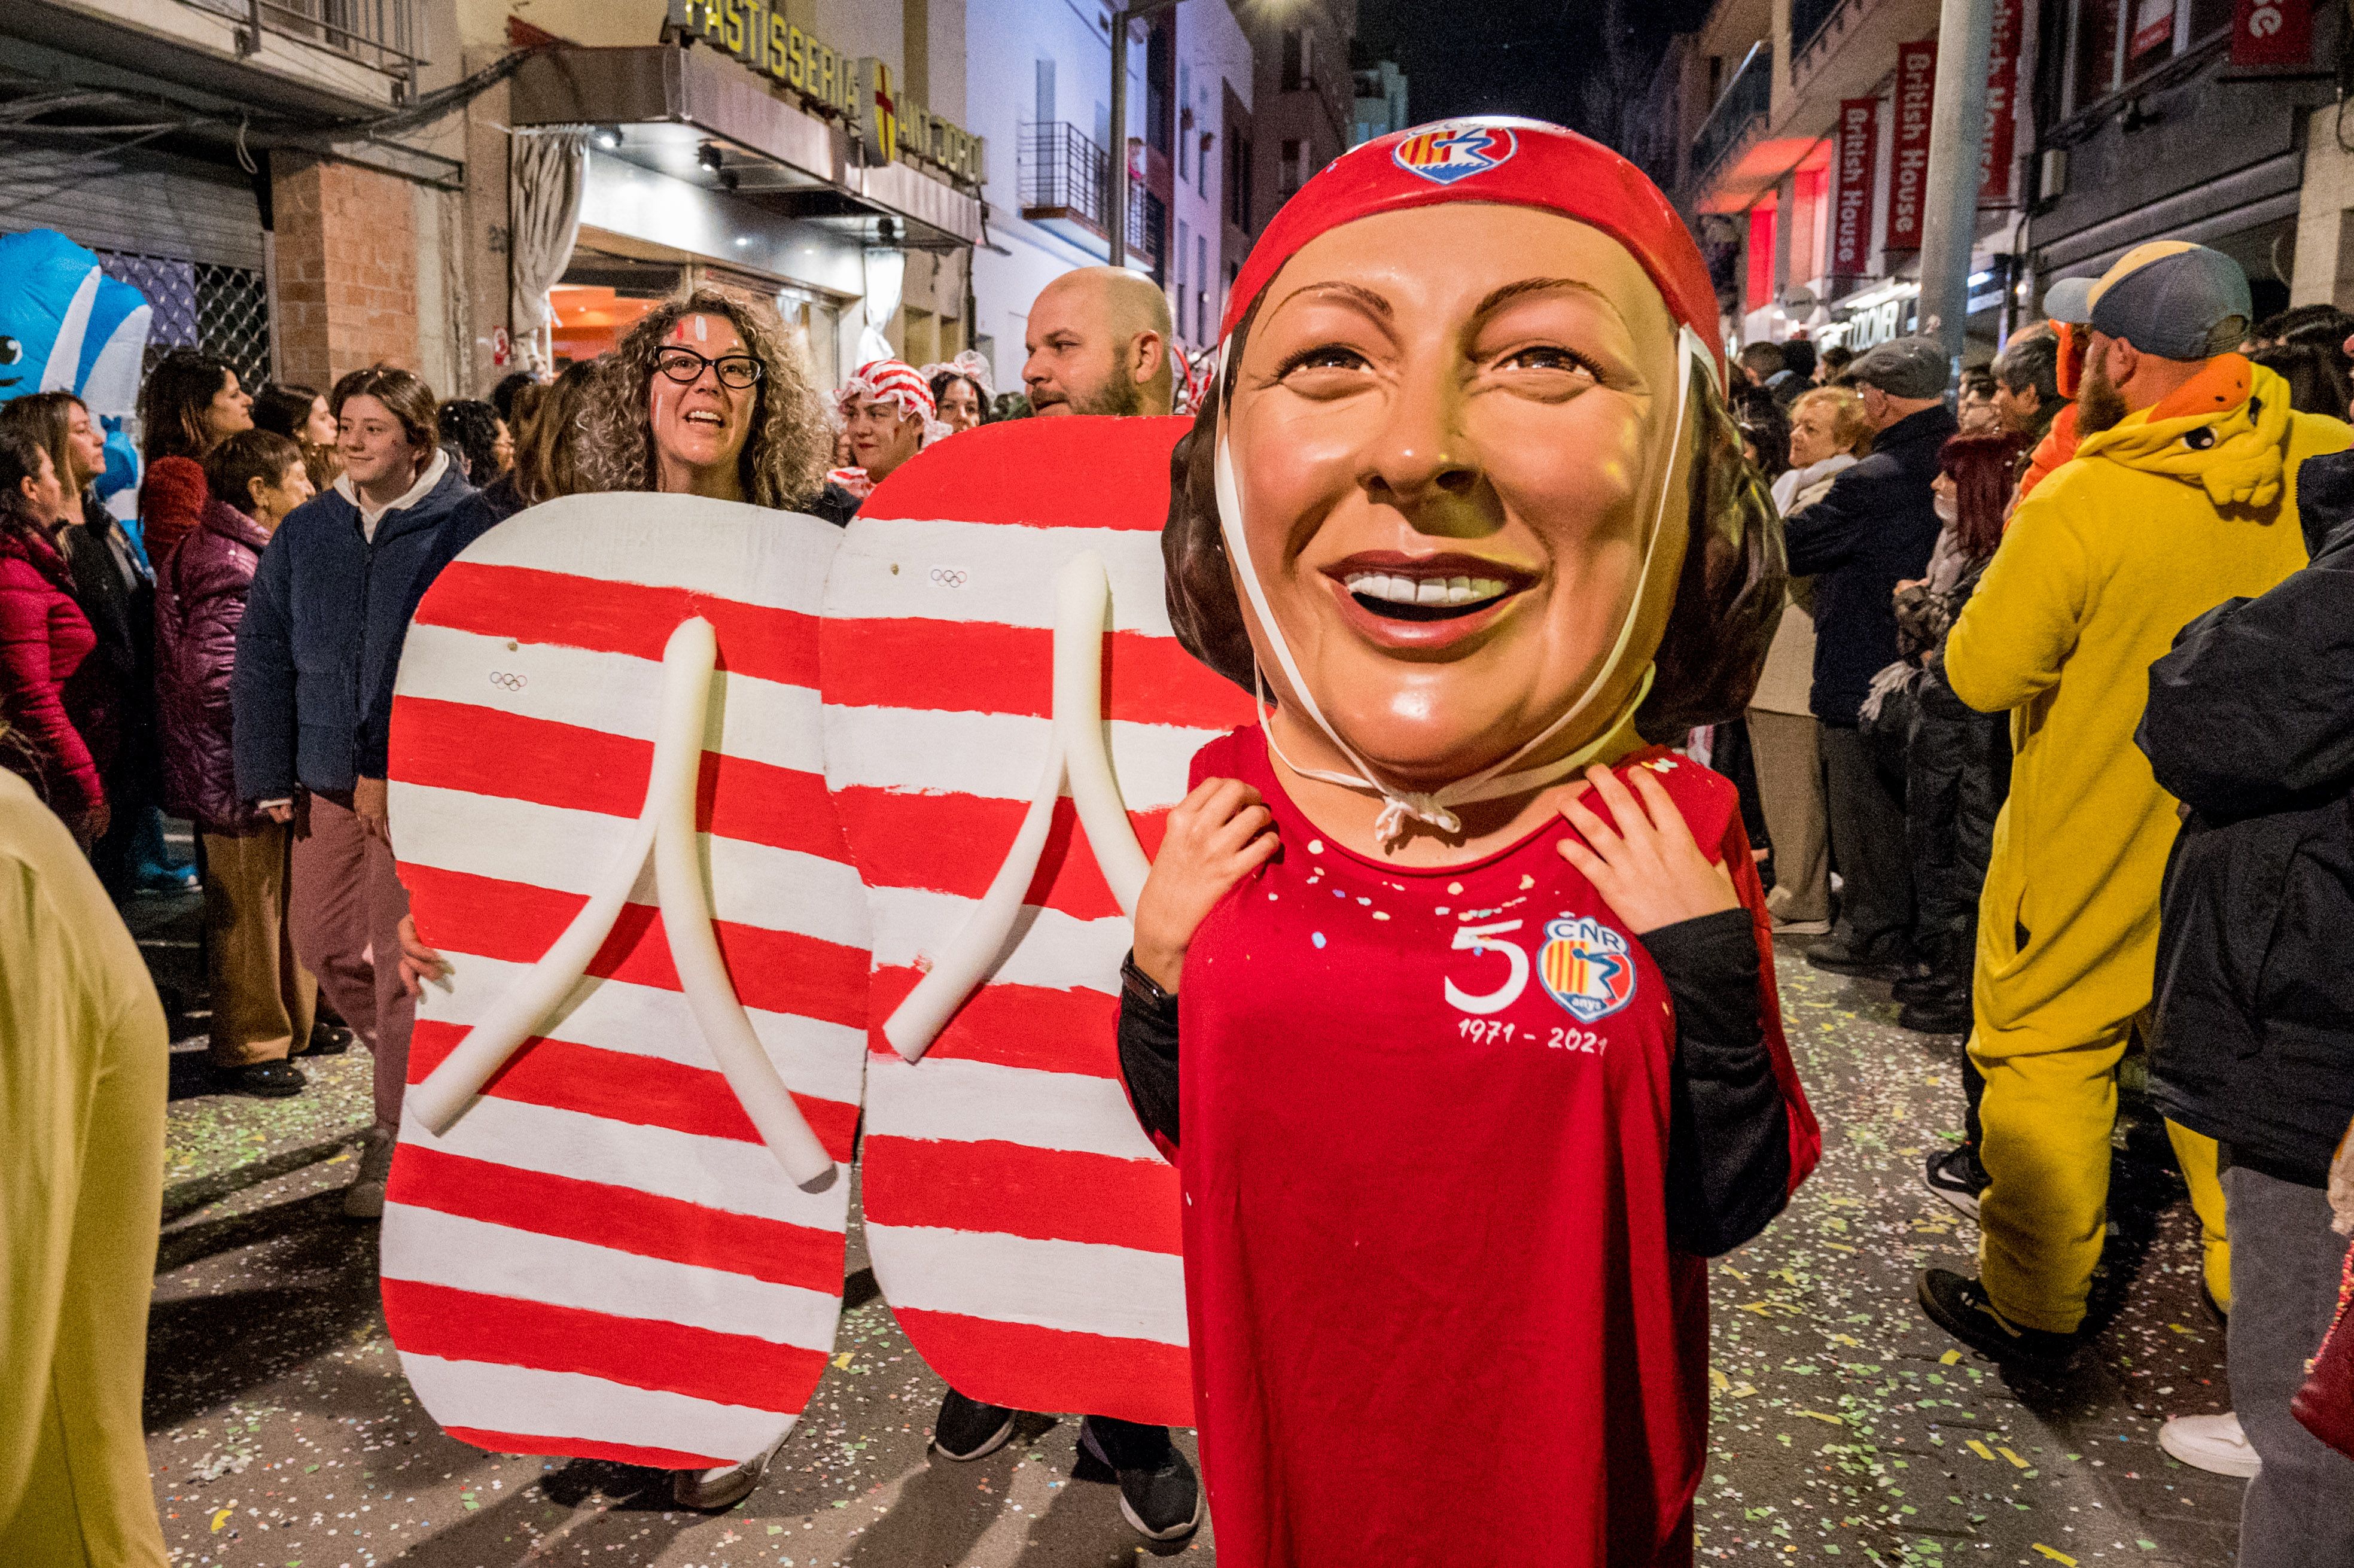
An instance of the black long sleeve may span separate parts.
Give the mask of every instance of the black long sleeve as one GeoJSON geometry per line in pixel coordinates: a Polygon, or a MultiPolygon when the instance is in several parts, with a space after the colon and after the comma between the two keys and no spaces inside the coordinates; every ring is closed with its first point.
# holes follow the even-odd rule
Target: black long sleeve
{"type": "Polygon", "coordinates": [[[1136,967],[1132,956],[1123,964],[1121,1002],[1118,1035],[1119,1055],[1130,1102],[1144,1130],[1175,1148],[1179,1142],[1178,1004],[1175,995],[1164,992],[1136,967]]]}
{"type": "MultiPolygon", "coordinates": [[[[1787,1203],[1789,1171],[1787,1108],[1765,1040],[1760,1007],[1760,959],[1749,912],[1736,909],[1659,927],[1640,938],[1668,982],[1679,1029],[1671,1076],[1670,1133],[1667,1177],[1668,1228],[1671,1245],[1689,1254],[1711,1257],[1731,1250],[1758,1234],[1787,1203]]],[[[1136,969],[1132,959],[1124,966],[1118,1041],[1119,1059],[1129,1099],[1144,1129],[1174,1146],[1180,1142],[1178,1002],[1136,969]]]]}
{"type": "Polygon", "coordinates": [[[1672,1245],[1697,1255],[1714,1257],[1757,1235],[1787,1203],[1789,1171],[1787,1109],[1765,1040],[1760,1004],[1760,959],[1751,915],[1735,908],[1643,933],[1640,939],[1660,969],[1673,1001],[1678,1033],[1671,1083],[1671,1118],[1667,1181],[1668,1229],[1672,1245]]]}

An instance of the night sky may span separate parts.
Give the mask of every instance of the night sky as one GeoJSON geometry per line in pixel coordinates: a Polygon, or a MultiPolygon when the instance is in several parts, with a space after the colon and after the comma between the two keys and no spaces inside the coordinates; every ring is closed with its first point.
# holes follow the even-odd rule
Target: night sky
{"type": "Polygon", "coordinates": [[[1472,113],[1512,113],[1553,121],[1607,140],[1615,129],[1615,104],[1620,95],[1639,91],[1643,81],[1620,78],[1648,73],[1664,40],[1674,28],[1696,26],[1706,0],[1486,0],[1480,4],[1434,7],[1425,0],[1360,0],[1356,54],[1360,63],[1394,58],[1408,77],[1408,111],[1417,122],[1472,113]],[[1615,31],[1618,66],[1615,73],[1607,47],[1615,31]]]}

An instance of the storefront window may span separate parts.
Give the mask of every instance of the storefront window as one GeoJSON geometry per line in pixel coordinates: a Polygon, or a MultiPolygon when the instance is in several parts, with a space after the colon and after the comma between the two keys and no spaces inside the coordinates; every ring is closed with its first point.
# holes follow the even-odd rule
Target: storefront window
{"type": "Polygon", "coordinates": [[[2175,0],[2132,0],[2133,27],[2126,40],[2125,79],[2128,81],[2172,58],[2175,34],[2175,0]]]}
{"type": "Polygon", "coordinates": [[[2126,88],[2196,46],[2210,43],[2232,25],[2236,0],[2070,0],[2072,22],[2068,113],[2077,113],[2126,88]]]}
{"type": "Polygon", "coordinates": [[[2231,26],[2235,13],[2235,0],[2190,0],[2186,46],[2204,41],[2231,26]]]}
{"type": "Polygon", "coordinates": [[[2071,109],[2081,109],[2109,94],[2115,83],[2117,28],[2122,0],[2077,0],[2073,90],[2071,109]]]}
{"type": "Polygon", "coordinates": [[[1744,309],[1751,311],[1761,309],[1773,300],[1776,213],[1774,206],[1762,204],[1750,210],[1744,309]]]}

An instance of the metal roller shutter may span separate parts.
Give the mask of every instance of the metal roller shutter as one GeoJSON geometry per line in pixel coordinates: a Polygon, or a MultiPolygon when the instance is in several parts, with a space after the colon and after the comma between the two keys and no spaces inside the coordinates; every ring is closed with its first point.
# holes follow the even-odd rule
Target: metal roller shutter
{"type": "Polygon", "coordinates": [[[101,155],[17,143],[0,161],[0,233],[53,228],[98,253],[104,270],[143,291],[154,309],[147,355],[149,365],[175,346],[198,348],[228,360],[249,387],[274,376],[267,238],[252,182],[236,170],[137,152],[101,155]]]}
{"type": "Polygon", "coordinates": [[[261,270],[265,266],[261,217],[251,182],[236,170],[132,152],[101,157],[77,151],[17,143],[0,160],[0,232],[53,227],[90,248],[261,270]]]}

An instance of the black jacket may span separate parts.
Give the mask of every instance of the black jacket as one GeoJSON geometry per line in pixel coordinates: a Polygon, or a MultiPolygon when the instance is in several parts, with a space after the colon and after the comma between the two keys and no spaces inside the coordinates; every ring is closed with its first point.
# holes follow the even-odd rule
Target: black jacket
{"type": "Polygon", "coordinates": [[[157,718],[154,708],[154,588],[127,542],[123,528],[88,491],[82,495],[83,523],[62,527],[57,540],[73,580],[73,596],[91,625],[97,644],[69,683],[69,698],[81,711],[103,713],[108,736],[84,736],[94,746],[111,744],[112,755],[95,758],[106,779],[110,803],[122,807],[152,798],[155,789],[157,718]]]}
{"type": "Polygon", "coordinates": [[[2354,1118],[2354,452],[2309,459],[2298,471],[2299,505],[2313,562],[2259,599],[2230,600],[2190,623],[2150,672],[2150,696],[2137,737],[2159,783],[2191,808],[2168,863],[2162,898],[2151,1067],[2153,1097],[2167,1116],[2229,1145],[2232,1160],[2285,1180],[2322,1186],[2334,1148],[2354,1118]]]}
{"type": "Polygon", "coordinates": [[[1952,413],[1938,406],[1907,417],[1876,436],[1872,454],[1838,475],[1825,497],[1785,523],[1788,568],[1793,577],[1812,576],[1817,642],[1810,707],[1822,723],[1853,728],[1873,674],[1898,657],[1892,594],[1898,581],[1923,577],[1941,525],[1935,510],[1932,490],[1940,450],[1957,428],[1952,413]]]}

